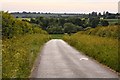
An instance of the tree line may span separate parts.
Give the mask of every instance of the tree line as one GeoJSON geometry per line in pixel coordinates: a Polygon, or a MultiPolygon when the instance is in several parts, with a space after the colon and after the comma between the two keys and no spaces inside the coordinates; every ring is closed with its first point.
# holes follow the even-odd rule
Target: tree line
{"type": "MultiPolygon", "coordinates": [[[[43,12],[26,12],[26,11],[23,11],[23,12],[14,12],[14,13],[11,13],[13,15],[18,18],[18,17],[21,17],[20,15],[23,15],[22,17],[24,18],[32,18],[35,17],[35,15],[44,14],[48,16],[51,17],[51,15],[55,15],[55,14],[59,16],[56,16],[56,17],[59,17],[60,18],[60,17],[66,17],[66,16],[62,16],[62,15],[74,15],[74,16],[78,16],[78,17],[86,17],[86,18],[89,18],[94,16],[94,17],[103,17],[104,19],[118,19],[119,13],[110,13],[111,12],[105,11],[102,14],[101,12],[98,13],[98,12],[94,12],[94,11],[88,14],[70,14],[70,13],[61,13],[61,14],[60,13],[51,13],[49,12],[49,13],[43,13],[43,12]],[[17,14],[17,15],[16,15],[17,14]],[[25,15],[24,14],[25,14],[25,15]]],[[[55,17],[55,16],[52,16],[52,17],[55,17]]]]}
{"type": "Polygon", "coordinates": [[[30,23],[36,24],[40,26],[42,26],[40,27],[48,32],[48,33],[53,34],[60,34],[67,33],[71,34],[69,33],[74,33],[79,31],[84,30],[89,27],[94,28],[98,26],[99,25],[104,26],[108,26],[109,24],[110,23],[106,20],[104,20],[102,19],[101,21],[100,17],[94,17],[94,16],[89,18],[85,18],[73,17],[68,17],[54,18],[48,17],[50,18],[44,17],[40,16],[42,17],[35,18],[31,18],[30,23]]]}

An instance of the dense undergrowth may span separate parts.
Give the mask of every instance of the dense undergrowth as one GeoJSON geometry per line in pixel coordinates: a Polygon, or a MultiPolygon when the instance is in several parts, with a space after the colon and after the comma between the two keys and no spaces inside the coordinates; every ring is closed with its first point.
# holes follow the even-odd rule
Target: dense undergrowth
{"type": "Polygon", "coordinates": [[[10,78],[8,77],[17,78],[15,77],[20,78],[24,78],[29,76],[30,74],[30,72],[33,66],[33,64],[39,52],[41,47],[42,47],[43,43],[44,43],[49,40],[49,36],[48,36],[44,34],[27,34],[29,35],[20,36],[15,38],[3,40],[3,52],[2,50],[3,55],[2,64],[3,64],[2,68],[3,78],[7,77],[10,78]]]}
{"type": "Polygon", "coordinates": [[[2,78],[28,78],[31,72],[31,70],[33,66],[33,64],[40,50],[40,49],[45,42],[49,40],[49,36],[46,31],[42,30],[39,26],[32,24],[29,23],[25,21],[22,21],[18,20],[12,16],[8,13],[6,12],[2,12],[2,18],[3,16],[2,25],[2,78]]]}
{"type": "Polygon", "coordinates": [[[64,36],[63,40],[64,40],[74,47],[80,51],[84,52],[84,54],[85,54],[99,61],[99,62],[104,64],[118,72],[120,72],[119,65],[120,67],[118,60],[118,46],[117,31],[116,27],[113,26],[113,28],[111,27],[101,27],[89,30],[83,31],[84,32],[79,32],[70,36],[68,35],[64,36]],[[103,35],[101,34],[104,33],[103,35]],[[109,36],[108,34],[109,32],[109,36]],[[105,31],[107,32],[104,32],[105,31]]]}

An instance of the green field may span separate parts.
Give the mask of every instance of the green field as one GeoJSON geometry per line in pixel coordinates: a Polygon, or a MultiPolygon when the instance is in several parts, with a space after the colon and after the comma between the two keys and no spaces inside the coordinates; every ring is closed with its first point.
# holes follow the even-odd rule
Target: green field
{"type": "Polygon", "coordinates": [[[110,23],[108,24],[113,24],[118,23],[118,19],[104,19],[106,20],[110,23]]]}
{"type": "Polygon", "coordinates": [[[62,39],[62,38],[64,34],[50,34],[52,40],[53,39],[62,39]]]}

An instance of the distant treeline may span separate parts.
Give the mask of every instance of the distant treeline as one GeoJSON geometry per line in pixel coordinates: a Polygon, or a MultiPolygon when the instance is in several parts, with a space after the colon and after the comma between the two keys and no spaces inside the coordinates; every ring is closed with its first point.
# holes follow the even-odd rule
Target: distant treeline
{"type": "MultiPolygon", "coordinates": [[[[48,32],[48,33],[53,34],[58,34],[69,33],[67,34],[75,33],[79,31],[82,31],[90,28],[94,28],[98,26],[107,26],[111,24],[105,19],[101,19],[100,17],[96,17],[92,16],[88,18],[85,18],[73,17],[69,17],[65,18],[67,17],[55,18],[50,18],[52,17],[47,18],[45,17],[31,18],[29,22],[28,20],[28,22],[39,25],[40,26],[42,26],[40,27],[48,32]]],[[[112,25],[118,25],[118,22],[116,22],[112,25]]]]}
{"type": "Polygon", "coordinates": [[[99,17],[103,17],[105,19],[117,19],[119,15],[119,13],[114,14],[116,13],[109,13],[107,10],[105,13],[105,11],[102,13],[93,12],[88,14],[81,14],[75,13],[77,14],[73,13],[44,13],[40,12],[42,13],[38,12],[39,13],[35,12],[28,12],[22,11],[24,12],[17,12],[11,13],[14,17],[19,18],[17,17],[22,18],[35,18],[40,16],[49,17],[67,17],[73,16],[76,17],[74,16],[79,17],[83,18],[81,17],[87,18],[92,17],[90,16],[94,17],[92,16],[97,17],[95,16],[99,17]]]}
{"type": "MultiPolygon", "coordinates": [[[[34,13],[28,12],[23,12],[21,13],[17,12],[15,13],[11,13],[14,17],[19,18],[19,17],[22,18],[20,17],[24,18],[28,18],[31,20],[23,19],[23,21],[27,21],[28,22],[39,26],[43,29],[47,31],[48,33],[53,34],[58,34],[69,33],[67,34],[75,33],[79,31],[81,31],[85,30],[89,28],[94,28],[98,26],[108,26],[110,24],[107,19],[117,20],[119,16],[118,16],[119,14],[117,13],[115,14],[107,12],[103,12],[103,14],[95,12],[94,12],[87,14],[66,14],[68,13],[61,14],[57,13],[59,14],[55,13],[40,13],[32,12],[34,13]]],[[[113,22],[115,23],[113,24],[118,25],[118,22],[116,21],[113,22]]]]}

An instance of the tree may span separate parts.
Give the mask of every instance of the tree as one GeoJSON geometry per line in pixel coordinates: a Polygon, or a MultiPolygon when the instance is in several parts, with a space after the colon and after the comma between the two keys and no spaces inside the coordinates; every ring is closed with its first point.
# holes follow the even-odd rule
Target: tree
{"type": "Polygon", "coordinates": [[[78,18],[76,18],[74,23],[75,25],[82,26],[84,22],[84,21],[78,18]]]}
{"type": "Polygon", "coordinates": [[[101,20],[101,25],[104,26],[108,26],[109,24],[110,23],[106,20],[101,20]]]}
{"type": "Polygon", "coordinates": [[[89,21],[90,26],[93,28],[97,27],[97,25],[98,25],[100,20],[98,19],[100,18],[90,18],[89,21]]]}
{"type": "Polygon", "coordinates": [[[59,21],[59,26],[60,24],[63,28],[64,23],[66,22],[64,18],[60,18],[59,21]]]}
{"type": "Polygon", "coordinates": [[[38,33],[44,33],[42,29],[41,31],[41,28],[38,26],[33,26],[35,25],[28,23],[30,22],[22,21],[18,20],[8,13],[6,12],[2,12],[2,37],[5,38],[11,38],[18,35],[28,34],[29,32],[29,34],[38,33]]]}
{"type": "Polygon", "coordinates": [[[78,26],[77,28],[74,24],[70,23],[65,23],[64,26],[64,32],[70,34],[70,33],[74,33],[77,32],[78,26]]]}
{"type": "Polygon", "coordinates": [[[63,30],[62,26],[56,26],[58,27],[52,26],[48,28],[47,27],[47,32],[51,34],[60,34],[64,33],[63,30]]]}

